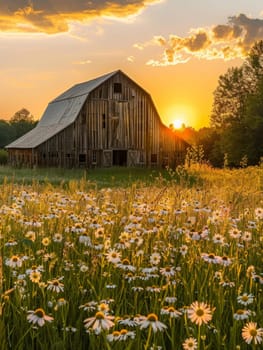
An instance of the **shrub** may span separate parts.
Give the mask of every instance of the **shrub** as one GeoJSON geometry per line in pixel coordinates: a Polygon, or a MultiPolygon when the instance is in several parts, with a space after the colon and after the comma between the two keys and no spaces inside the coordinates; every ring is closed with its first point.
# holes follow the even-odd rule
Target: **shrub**
{"type": "Polygon", "coordinates": [[[8,154],[6,150],[2,149],[0,149],[0,164],[2,165],[6,165],[8,160],[8,154]]]}

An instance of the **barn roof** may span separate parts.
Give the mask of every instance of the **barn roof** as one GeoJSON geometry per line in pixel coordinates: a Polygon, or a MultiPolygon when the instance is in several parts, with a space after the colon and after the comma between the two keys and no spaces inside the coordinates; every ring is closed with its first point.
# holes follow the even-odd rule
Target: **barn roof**
{"type": "Polygon", "coordinates": [[[90,92],[99,86],[118,72],[119,71],[115,71],[86,82],[75,85],[60,95],[49,103],[41,119],[35,128],[13,142],[6,146],[6,148],[34,148],[38,146],[67,127],[74,122],[87,98],[90,92]]]}

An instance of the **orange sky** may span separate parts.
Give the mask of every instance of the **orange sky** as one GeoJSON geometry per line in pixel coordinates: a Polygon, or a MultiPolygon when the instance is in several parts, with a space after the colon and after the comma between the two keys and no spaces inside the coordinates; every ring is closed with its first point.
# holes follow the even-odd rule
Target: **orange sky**
{"type": "Polygon", "coordinates": [[[44,2],[40,0],[7,0],[0,3],[0,70],[1,74],[0,97],[0,118],[8,119],[24,106],[39,120],[47,104],[59,94],[73,85],[120,68],[150,93],[164,123],[168,125],[176,119],[180,119],[188,126],[198,128],[209,125],[209,116],[213,101],[213,94],[220,74],[224,74],[229,67],[240,65],[255,40],[263,39],[263,4],[257,0],[241,0],[237,1],[221,0],[184,1],[166,0],[113,0],[109,2],[102,0],[85,1],[65,0],[48,0],[44,2]]]}

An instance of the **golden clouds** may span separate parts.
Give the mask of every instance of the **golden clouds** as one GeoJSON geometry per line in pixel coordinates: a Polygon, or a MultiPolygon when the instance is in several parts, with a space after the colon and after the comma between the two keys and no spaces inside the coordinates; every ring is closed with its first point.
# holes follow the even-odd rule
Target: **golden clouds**
{"type": "Polygon", "coordinates": [[[102,17],[104,16],[118,18],[124,18],[138,14],[142,10],[148,5],[160,2],[160,0],[114,0],[110,1],[98,0],[83,1],[67,0],[48,0],[44,1],[40,0],[6,0],[0,6],[0,31],[5,32],[40,32],[50,34],[64,32],[69,30],[69,24],[74,21],[87,21],[96,17],[102,17]]]}
{"type": "Polygon", "coordinates": [[[263,20],[250,18],[243,14],[236,16],[230,17],[228,23],[218,25],[208,28],[199,28],[192,30],[188,37],[180,37],[172,34],[166,39],[163,37],[154,37],[149,42],[133,45],[141,50],[150,45],[163,46],[163,51],[160,60],[150,59],[146,65],[161,66],[174,65],[187,62],[193,57],[210,60],[215,59],[219,59],[228,60],[236,58],[243,58],[255,41],[263,39],[263,20]]]}

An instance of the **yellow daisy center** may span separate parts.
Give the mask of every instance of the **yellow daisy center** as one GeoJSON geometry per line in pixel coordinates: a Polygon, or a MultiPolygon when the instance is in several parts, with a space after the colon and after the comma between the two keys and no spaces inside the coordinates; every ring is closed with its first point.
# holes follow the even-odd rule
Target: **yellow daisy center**
{"type": "Polygon", "coordinates": [[[204,310],[199,308],[199,309],[196,310],[196,314],[198,317],[202,317],[204,314],[204,310]]]}
{"type": "Polygon", "coordinates": [[[120,334],[120,332],[118,331],[113,331],[112,334],[114,337],[118,337],[120,334]]]}
{"type": "Polygon", "coordinates": [[[43,309],[41,308],[37,308],[39,309],[36,309],[34,313],[37,317],[42,318],[45,316],[45,313],[43,309]]]}
{"type": "Polygon", "coordinates": [[[170,313],[174,312],[175,310],[176,309],[172,306],[170,306],[167,311],[170,313]]]}
{"type": "Polygon", "coordinates": [[[253,337],[256,337],[257,335],[257,329],[253,328],[249,330],[249,334],[253,337]]]}
{"type": "Polygon", "coordinates": [[[99,320],[104,319],[105,319],[105,314],[102,312],[100,311],[95,314],[95,318],[99,320]]]}
{"type": "Polygon", "coordinates": [[[244,314],[244,310],[240,309],[239,308],[236,312],[236,314],[240,315],[244,314]]]}
{"type": "Polygon", "coordinates": [[[153,313],[152,313],[147,316],[147,320],[151,322],[156,322],[158,319],[157,315],[153,313]]]}

